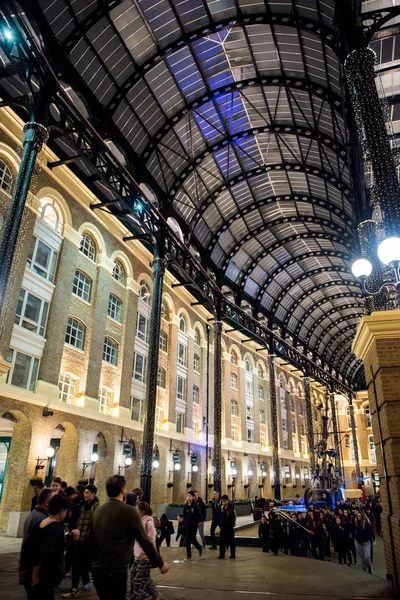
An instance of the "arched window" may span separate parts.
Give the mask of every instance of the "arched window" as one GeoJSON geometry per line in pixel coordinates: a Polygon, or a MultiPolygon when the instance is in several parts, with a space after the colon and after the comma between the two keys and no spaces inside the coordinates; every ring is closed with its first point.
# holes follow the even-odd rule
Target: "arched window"
{"type": "Polygon", "coordinates": [[[82,271],[76,270],[74,280],[72,293],[86,302],[90,302],[91,291],[91,287],[92,283],[91,279],[84,273],[82,271]]]}
{"type": "Polygon", "coordinates": [[[263,379],[264,378],[264,374],[262,366],[259,363],[257,369],[257,374],[259,379],[263,379]]]}
{"type": "Polygon", "coordinates": [[[162,301],[161,312],[161,318],[165,319],[165,320],[169,321],[170,315],[169,307],[166,301],[164,300],[162,301]]]}
{"type": "Polygon", "coordinates": [[[78,349],[83,350],[84,346],[86,328],[84,324],[78,320],[73,317],[69,317],[68,320],[65,341],[67,344],[75,347],[78,349]]]}
{"type": "Polygon", "coordinates": [[[238,415],[238,404],[237,400],[233,399],[231,401],[231,416],[233,416],[237,417],[238,415]]]}
{"type": "Polygon", "coordinates": [[[59,209],[55,201],[51,198],[42,198],[40,202],[38,213],[39,218],[41,219],[54,230],[61,234],[63,227],[63,222],[61,214],[59,209]]]}
{"type": "Polygon", "coordinates": [[[281,390],[282,389],[284,389],[285,385],[284,386],[284,381],[283,376],[280,376],[279,381],[281,390]]]}
{"type": "Polygon", "coordinates": [[[147,304],[151,303],[150,302],[150,293],[149,288],[147,284],[144,280],[141,280],[139,286],[140,284],[140,289],[139,296],[142,301],[147,304]]]}
{"type": "Polygon", "coordinates": [[[168,348],[168,333],[163,330],[161,330],[160,333],[159,345],[159,349],[164,352],[167,352],[168,348]]]}
{"type": "Polygon", "coordinates": [[[258,386],[258,397],[260,400],[264,400],[264,389],[262,385],[260,383],[258,386]]]}
{"type": "Polygon", "coordinates": [[[199,346],[200,346],[201,342],[201,338],[199,329],[196,326],[194,334],[194,343],[199,346]]]}
{"type": "Polygon", "coordinates": [[[80,251],[87,257],[91,260],[95,262],[97,257],[97,252],[96,245],[93,239],[89,234],[85,233],[82,237],[80,245],[80,251]]]}
{"type": "Polygon", "coordinates": [[[237,363],[238,361],[236,352],[232,351],[231,350],[230,357],[230,363],[233,365],[237,365],[237,363]]]}
{"type": "Polygon", "coordinates": [[[294,390],[293,382],[291,381],[289,381],[289,393],[292,394],[293,394],[294,390]]]}
{"type": "Polygon", "coordinates": [[[368,428],[372,427],[372,422],[369,405],[366,405],[365,407],[365,411],[366,427],[368,428]]]}
{"type": "Polygon", "coordinates": [[[125,285],[126,279],[126,273],[125,268],[122,263],[122,262],[117,259],[114,262],[113,273],[112,275],[115,280],[122,285],[125,285]]]}
{"type": "Polygon", "coordinates": [[[246,372],[250,373],[251,371],[251,364],[249,359],[246,359],[245,362],[245,368],[246,372]]]}
{"type": "Polygon", "coordinates": [[[157,382],[158,387],[163,388],[161,389],[166,389],[166,372],[165,368],[161,367],[158,367],[158,371],[157,382]]]}
{"type": "Polygon", "coordinates": [[[59,379],[60,396],[60,400],[67,403],[71,403],[74,398],[76,397],[77,393],[78,378],[74,376],[67,373],[61,373],[59,379]]]}
{"type": "Polygon", "coordinates": [[[116,367],[118,363],[118,343],[109,337],[105,337],[104,341],[103,350],[103,361],[104,361],[116,367]]]}
{"type": "Polygon", "coordinates": [[[298,389],[298,394],[299,398],[302,398],[303,394],[303,390],[301,386],[299,384],[298,389]]]}
{"type": "Polygon", "coordinates": [[[121,322],[122,318],[122,302],[118,297],[113,294],[109,294],[108,311],[108,316],[112,319],[118,322],[121,322]]]}
{"type": "Polygon", "coordinates": [[[184,317],[183,313],[180,313],[178,319],[179,317],[179,330],[184,333],[186,333],[187,327],[185,316],[184,317]]]}
{"type": "Polygon", "coordinates": [[[8,165],[4,160],[0,158],[0,188],[7,193],[11,193],[13,184],[13,173],[11,169],[8,165]]]}
{"type": "Polygon", "coordinates": [[[347,426],[350,430],[352,426],[352,424],[351,411],[349,406],[346,411],[347,422],[347,426]]]}

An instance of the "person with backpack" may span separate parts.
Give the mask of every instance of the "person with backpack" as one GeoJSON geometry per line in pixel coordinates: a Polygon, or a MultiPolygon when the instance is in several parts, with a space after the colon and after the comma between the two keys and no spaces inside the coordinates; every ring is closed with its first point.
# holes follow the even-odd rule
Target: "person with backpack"
{"type": "Polygon", "coordinates": [[[164,512],[160,519],[159,530],[161,534],[157,539],[157,549],[159,548],[164,540],[166,540],[167,547],[170,547],[171,539],[171,535],[175,534],[174,527],[172,521],[168,520],[167,516],[164,512]]]}
{"type": "Polygon", "coordinates": [[[225,551],[228,546],[230,549],[230,559],[236,559],[236,553],[234,529],[236,522],[236,513],[233,506],[230,504],[228,495],[221,495],[221,502],[222,503],[221,510],[220,533],[220,549],[218,559],[225,559],[225,551]]]}
{"type": "Polygon", "coordinates": [[[184,517],[182,513],[177,516],[178,526],[176,538],[176,541],[179,541],[179,547],[184,547],[186,543],[186,528],[184,524],[184,517]]]}

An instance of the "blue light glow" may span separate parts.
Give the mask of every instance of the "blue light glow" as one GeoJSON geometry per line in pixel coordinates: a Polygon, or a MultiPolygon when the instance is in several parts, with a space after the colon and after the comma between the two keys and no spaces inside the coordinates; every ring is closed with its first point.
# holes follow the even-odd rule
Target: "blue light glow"
{"type": "Polygon", "coordinates": [[[13,41],[13,34],[11,30],[7,29],[4,30],[4,35],[7,40],[9,41],[13,41]]]}

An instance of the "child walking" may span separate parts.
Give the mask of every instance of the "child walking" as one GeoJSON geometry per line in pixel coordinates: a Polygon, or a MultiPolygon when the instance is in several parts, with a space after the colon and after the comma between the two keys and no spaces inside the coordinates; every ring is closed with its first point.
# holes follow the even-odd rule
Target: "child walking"
{"type": "MultiPolygon", "coordinates": [[[[134,561],[131,568],[130,587],[130,591],[128,595],[129,600],[142,600],[146,598],[156,600],[159,596],[154,583],[150,575],[151,563],[146,555],[137,541],[135,541],[133,553],[134,553],[134,561]]],[[[152,509],[147,502],[139,501],[136,506],[142,522],[143,527],[149,538],[156,548],[156,531],[152,514],[152,509]]]]}

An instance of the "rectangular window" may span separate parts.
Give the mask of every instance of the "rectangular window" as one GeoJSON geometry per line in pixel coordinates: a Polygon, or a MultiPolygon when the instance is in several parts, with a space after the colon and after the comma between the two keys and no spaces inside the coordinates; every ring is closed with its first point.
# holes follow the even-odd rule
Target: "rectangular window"
{"type": "Polygon", "coordinates": [[[200,424],[198,420],[197,419],[193,419],[193,431],[196,435],[197,434],[201,433],[200,428],[200,424]]]}
{"type": "Polygon", "coordinates": [[[231,389],[237,389],[237,375],[235,373],[231,373],[230,376],[231,389]]]}
{"type": "Polygon", "coordinates": [[[237,424],[233,423],[232,422],[231,429],[231,437],[232,441],[238,441],[238,429],[237,424]]]}
{"type": "Polygon", "coordinates": [[[199,405],[200,400],[199,393],[199,388],[197,385],[193,385],[193,404],[199,405]]]}
{"type": "Polygon", "coordinates": [[[246,381],[245,384],[245,391],[246,395],[252,397],[253,393],[252,386],[252,382],[250,381],[246,381]]]}
{"type": "Polygon", "coordinates": [[[264,400],[264,389],[262,385],[258,385],[258,399],[263,400],[264,400]]]}
{"type": "Polygon", "coordinates": [[[265,431],[264,429],[260,429],[260,442],[261,446],[265,446],[265,441],[266,437],[265,435],[265,431]]]}
{"type": "Polygon", "coordinates": [[[68,320],[65,341],[68,345],[74,346],[80,350],[83,350],[84,346],[85,336],[85,331],[86,329],[83,323],[72,317],[69,317],[68,320]]]}
{"type": "Polygon", "coordinates": [[[249,421],[254,421],[254,414],[253,407],[248,405],[246,405],[246,419],[249,421]]]}
{"type": "Polygon", "coordinates": [[[136,398],[132,396],[131,397],[131,419],[136,421],[141,422],[143,421],[142,406],[142,400],[136,398]]]}
{"type": "Polygon", "coordinates": [[[254,443],[254,430],[252,429],[247,429],[247,442],[252,443],[254,443]]]}
{"type": "Polygon", "coordinates": [[[195,353],[194,355],[193,362],[193,368],[196,373],[200,373],[200,357],[199,355],[195,353]]]}
{"type": "Polygon", "coordinates": [[[304,416],[304,409],[303,404],[299,404],[298,407],[298,412],[299,416],[304,416]]]}
{"type": "Polygon", "coordinates": [[[161,330],[160,333],[159,345],[159,349],[164,352],[167,352],[168,348],[168,334],[163,330],[161,330]]]}
{"type": "Polygon", "coordinates": [[[147,335],[148,321],[146,317],[138,311],[137,320],[136,336],[140,339],[147,342],[147,335]]]}
{"type": "Polygon", "coordinates": [[[122,303],[120,299],[114,295],[110,293],[108,304],[108,316],[112,319],[118,322],[121,322],[122,318],[122,303]]]}
{"type": "Polygon", "coordinates": [[[82,272],[76,269],[75,273],[72,293],[86,302],[90,303],[91,287],[91,279],[82,272]]]}
{"type": "Polygon", "coordinates": [[[291,429],[293,433],[296,433],[296,424],[294,420],[291,423],[291,429]]]}
{"type": "Polygon", "coordinates": [[[60,400],[67,403],[71,403],[76,396],[78,379],[75,377],[67,373],[61,373],[59,380],[60,396],[60,400]]]}
{"type": "Polygon", "coordinates": [[[187,346],[179,342],[178,345],[178,363],[182,366],[186,367],[187,365],[187,346]]]}
{"type": "Polygon", "coordinates": [[[307,453],[306,450],[306,441],[304,437],[302,437],[301,440],[301,452],[302,454],[306,454],[307,453]]]}
{"type": "Polygon", "coordinates": [[[260,410],[260,424],[265,424],[265,412],[264,410],[260,410]]]}
{"type": "Polygon", "coordinates": [[[15,323],[26,329],[43,337],[44,337],[47,318],[49,304],[37,297],[21,288],[18,301],[15,319],[15,323]]]}
{"type": "Polygon", "coordinates": [[[286,432],[287,430],[287,422],[285,418],[282,418],[282,431],[286,432]]]}
{"type": "Polygon", "coordinates": [[[292,434],[292,446],[293,452],[298,452],[298,448],[297,437],[295,434],[292,434]]]}
{"type": "Polygon", "coordinates": [[[369,435],[368,438],[369,446],[369,450],[370,462],[375,463],[376,463],[376,452],[375,448],[374,439],[373,435],[369,435]]]}
{"type": "Polygon", "coordinates": [[[11,349],[9,349],[7,353],[7,361],[12,362],[12,367],[7,375],[7,383],[20,387],[34,391],[36,383],[39,364],[39,359],[24,354],[11,349]]]}
{"type": "Polygon", "coordinates": [[[157,386],[163,389],[166,389],[166,370],[162,367],[158,367],[157,386]]]}
{"type": "MultiPolygon", "coordinates": [[[[350,448],[349,446],[349,458],[352,463],[355,463],[355,450],[354,446],[353,437],[351,434],[349,437],[350,448]]],[[[356,440],[358,452],[360,462],[360,464],[362,459],[361,457],[360,448],[357,437],[356,440]]]]}
{"type": "Polygon", "coordinates": [[[146,357],[139,353],[135,352],[134,357],[134,364],[133,375],[134,379],[141,382],[145,382],[146,372],[146,357]]]}
{"type": "Polygon", "coordinates": [[[185,414],[181,412],[177,412],[176,415],[176,429],[177,433],[181,433],[182,434],[184,433],[185,425],[185,414]]]}
{"type": "Polygon", "coordinates": [[[366,425],[367,428],[371,428],[372,426],[372,421],[369,407],[368,405],[365,409],[366,425]]]}
{"type": "Polygon", "coordinates": [[[231,415],[237,417],[238,415],[238,403],[236,400],[232,399],[231,402],[231,415]]]}
{"type": "Polygon", "coordinates": [[[303,437],[305,434],[305,428],[304,423],[301,423],[300,428],[300,433],[303,437]]]}
{"type": "Polygon", "coordinates": [[[186,402],[186,379],[180,376],[177,376],[177,399],[186,402]]]}
{"type": "Polygon", "coordinates": [[[160,429],[163,423],[164,419],[164,411],[158,406],[156,406],[155,421],[155,425],[156,429],[160,429]]]}
{"type": "Polygon", "coordinates": [[[53,250],[47,245],[35,236],[33,236],[31,242],[28,254],[27,263],[27,267],[48,281],[53,282],[55,272],[57,257],[57,252],[53,250]]]}
{"type": "Polygon", "coordinates": [[[286,438],[284,438],[283,441],[283,449],[288,449],[289,447],[288,439],[286,438]]]}
{"type": "Polygon", "coordinates": [[[292,398],[290,398],[290,411],[294,413],[295,412],[295,408],[294,399],[292,398]]]}
{"type": "Polygon", "coordinates": [[[99,392],[99,409],[101,413],[105,414],[109,414],[113,403],[113,392],[110,390],[104,387],[100,387],[99,392]]]}

